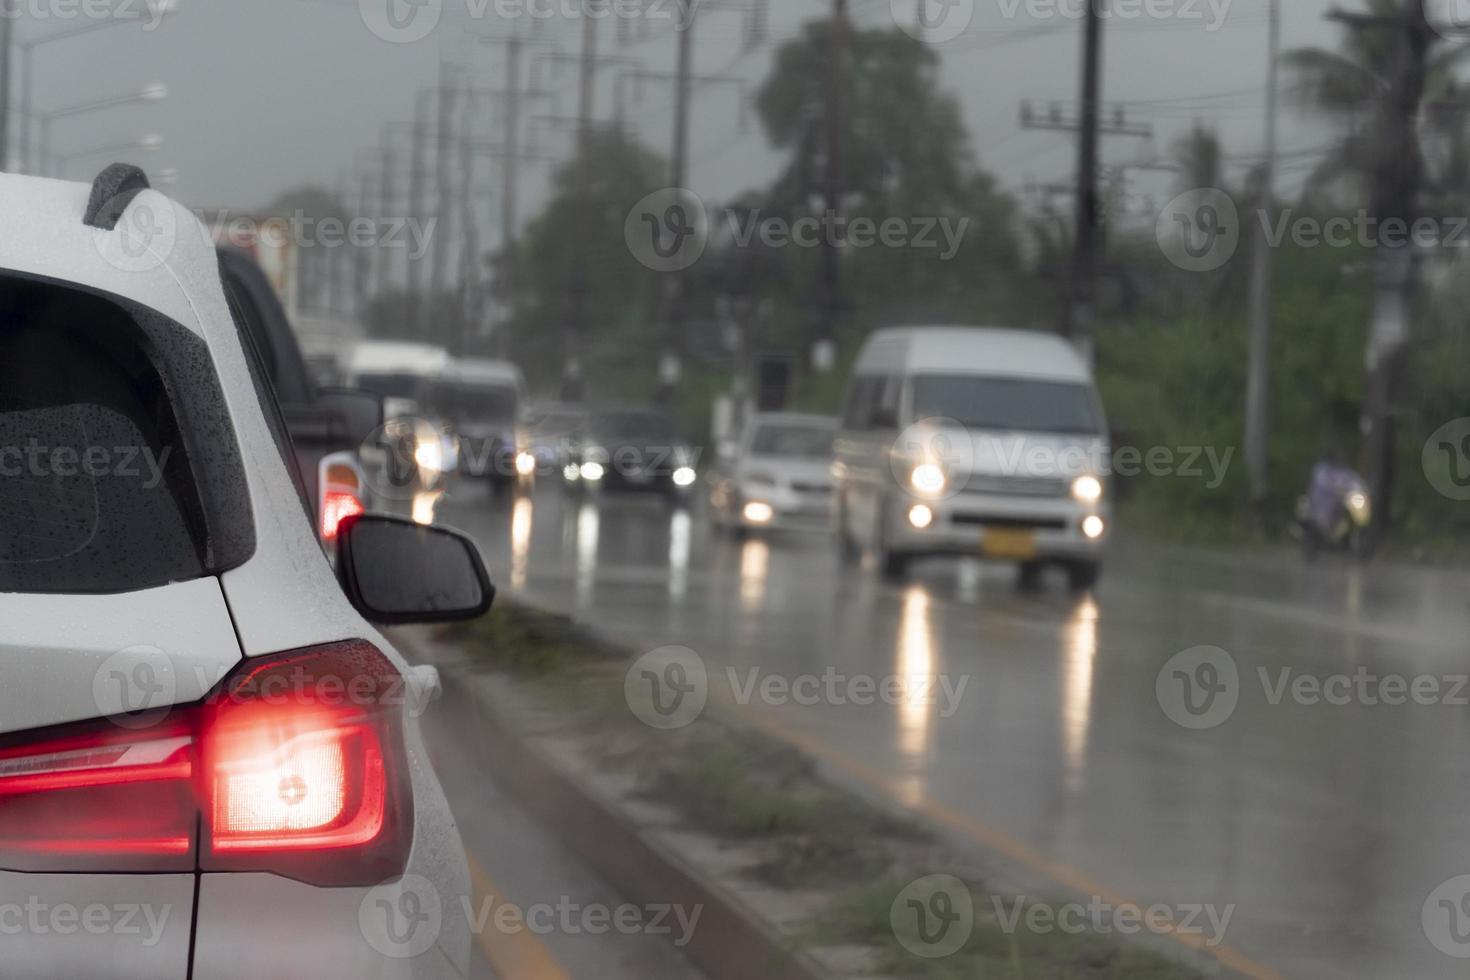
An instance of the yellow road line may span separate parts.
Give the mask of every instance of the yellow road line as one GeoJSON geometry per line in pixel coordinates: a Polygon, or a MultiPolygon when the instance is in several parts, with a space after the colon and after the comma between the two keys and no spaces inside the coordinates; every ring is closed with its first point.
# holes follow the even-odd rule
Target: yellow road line
{"type": "MultiPolygon", "coordinates": [[[[525,928],[514,931],[496,931],[491,927],[475,933],[475,939],[500,980],[570,980],[570,976],[553,957],[549,950],[534,933],[525,928]]],[[[487,908],[486,901],[493,901],[496,906],[509,903],[504,892],[494,883],[472,855],[466,853],[477,909],[487,908]]]]}
{"type": "MultiPolygon", "coordinates": [[[[1068,864],[1045,857],[1012,835],[941,803],[921,801],[915,804],[901,804],[992,849],[1071,890],[1089,896],[1095,896],[1114,907],[1147,905],[1121,895],[1068,864]]],[[[750,721],[767,734],[787,742],[893,799],[901,801],[907,796],[898,780],[843,753],[802,732],[788,728],[761,710],[742,712],[741,718],[750,721]]],[[[1224,944],[1209,947],[1201,934],[1180,932],[1172,921],[1163,935],[1192,950],[1213,956],[1222,966],[1254,980],[1286,980],[1279,972],[1224,944]]]]}

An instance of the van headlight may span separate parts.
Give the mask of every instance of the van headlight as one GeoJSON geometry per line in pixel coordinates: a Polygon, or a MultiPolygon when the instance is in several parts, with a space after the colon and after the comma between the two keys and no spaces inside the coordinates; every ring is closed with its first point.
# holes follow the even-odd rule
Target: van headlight
{"type": "Polygon", "coordinates": [[[942,468],[935,463],[922,463],[914,467],[910,477],[910,485],[919,493],[930,496],[935,496],[943,493],[947,484],[947,478],[942,468]]]}
{"type": "Polygon", "coordinates": [[[424,470],[434,472],[443,472],[445,468],[445,453],[443,444],[439,436],[436,434],[429,438],[422,439],[417,443],[414,454],[415,463],[424,470]]]}
{"type": "Polygon", "coordinates": [[[1089,504],[1095,503],[1102,498],[1104,490],[1102,482],[1095,476],[1089,474],[1077,477],[1072,483],[1071,490],[1072,497],[1079,502],[1089,504]]]}

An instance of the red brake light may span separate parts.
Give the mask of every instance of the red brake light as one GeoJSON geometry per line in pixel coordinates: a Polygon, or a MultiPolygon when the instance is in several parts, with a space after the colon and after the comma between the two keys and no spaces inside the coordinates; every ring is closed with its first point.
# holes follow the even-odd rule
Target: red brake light
{"type": "Polygon", "coordinates": [[[411,801],[402,746],[402,676],[376,648],[361,641],[251,662],[206,703],[203,719],[203,753],[205,832],[200,865],[206,870],[266,870],[319,884],[373,884],[403,871],[411,844],[411,801]]]}
{"type": "Polygon", "coordinates": [[[349,517],[365,514],[365,507],[354,493],[338,490],[327,490],[323,496],[321,536],[325,541],[336,540],[342,521],[349,517]]]}
{"type": "Polygon", "coordinates": [[[132,733],[107,720],[51,736],[0,747],[0,868],[28,871],[138,871],[145,870],[266,871],[320,885],[372,885],[402,872],[412,841],[412,804],[401,729],[401,676],[379,650],[358,640],[247,661],[201,704],[173,711],[163,723],[132,733]]]}
{"type": "Polygon", "coordinates": [[[0,749],[0,867],[23,871],[191,870],[194,866],[197,818],[193,795],[192,733],[181,725],[133,733],[104,722],[0,749]]]}

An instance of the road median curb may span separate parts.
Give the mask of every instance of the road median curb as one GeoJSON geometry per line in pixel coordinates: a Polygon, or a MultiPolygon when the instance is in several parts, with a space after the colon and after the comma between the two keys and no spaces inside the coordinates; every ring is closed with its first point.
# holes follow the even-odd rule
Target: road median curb
{"type": "Polygon", "coordinates": [[[638,825],[621,806],[591,786],[580,783],[573,772],[527,734],[506,721],[500,708],[472,685],[468,665],[429,655],[428,645],[441,646],[422,633],[394,637],[415,652],[420,662],[437,662],[444,672],[445,699],[474,699],[482,727],[479,749],[496,782],[573,854],[629,901],[646,907],[668,905],[702,909],[699,925],[680,951],[713,980],[743,980],[755,976],[767,980],[829,980],[830,976],[806,955],[789,947],[777,929],[763,921],[744,901],[704,875],[638,825]]]}

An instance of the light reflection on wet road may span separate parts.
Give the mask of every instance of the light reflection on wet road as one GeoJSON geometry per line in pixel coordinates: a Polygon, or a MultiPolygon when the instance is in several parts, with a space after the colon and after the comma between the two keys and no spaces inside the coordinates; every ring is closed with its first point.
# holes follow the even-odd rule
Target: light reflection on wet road
{"type": "Polygon", "coordinates": [[[905,805],[952,810],[1115,892],[1146,903],[1236,905],[1226,944],[1290,977],[1464,976],[1464,964],[1431,946],[1420,917],[1429,892],[1447,878],[1470,872],[1468,706],[1306,705],[1270,696],[1286,668],[1297,674],[1467,674],[1467,579],[1463,575],[1332,564],[1308,568],[1292,556],[1242,558],[1137,545],[1117,548],[1097,597],[1073,597],[1054,581],[1040,594],[1019,593],[1010,570],[967,563],[918,564],[908,583],[880,583],[870,569],[842,569],[828,540],[817,536],[738,541],[712,534],[702,514],[672,510],[658,499],[565,500],[553,489],[512,504],[471,486],[456,489],[440,507],[440,520],[476,535],[499,587],[538,604],[570,613],[640,649],[677,644],[695,649],[709,666],[712,688],[743,685],[755,675],[931,676],[966,684],[948,718],[944,693],[903,688],[886,704],[752,705],[750,710],[882,779],[905,805]],[[1172,655],[1202,644],[1229,650],[1239,668],[1239,706],[1220,726],[1192,732],[1168,720],[1155,694],[1158,671],[1172,655]]]}

